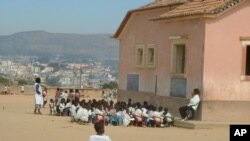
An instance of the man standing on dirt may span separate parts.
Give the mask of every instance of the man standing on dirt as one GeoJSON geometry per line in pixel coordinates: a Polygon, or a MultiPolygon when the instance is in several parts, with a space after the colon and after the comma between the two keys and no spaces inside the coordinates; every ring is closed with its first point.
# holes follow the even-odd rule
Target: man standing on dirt
{"type": "Polygon", "coordinates": [[[20,90],[21,88],[21,93],[24,93],[24,85],[21,85],[20,90]]]}
{"type": "Polygon", "coordinates": [[[4,90],[4,94],[7,95],[8,93],[8,87],[9,86],[5,85],[4,90]]]}
{"type": "Polygon", "coordinates": [[[42,89],[42,88],[40,84],[41,80],[38,76],[38,79],[37,77],[35,81],[36,83],[34,85],[34,89],[35,101],[35,105],[34,114],[42,114],[40,110],[43,104],[42,89]]]}

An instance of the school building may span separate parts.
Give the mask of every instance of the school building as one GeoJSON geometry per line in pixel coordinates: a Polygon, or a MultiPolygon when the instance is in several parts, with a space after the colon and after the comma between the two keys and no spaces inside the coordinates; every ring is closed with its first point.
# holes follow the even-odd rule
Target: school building
{"type": "Polygon", "coordinates": [[[151,3],[145,5],[139,8],[128,11],[126,15],[113,37],[120,41],[119,56],[119,83],[118,100],[126,101],[129,98],[140,102],[147,101],[152,104],[167,106],[173,115],[180,116],[178,111],[179,107],[188,103],[191,97],[191,93],[194,88],[199,88],[201,92],[201,102],[198,110],[196,114],[196,119],[204,121],[250,121],[250,21],[250,0],[156,0],[151,3]]]}

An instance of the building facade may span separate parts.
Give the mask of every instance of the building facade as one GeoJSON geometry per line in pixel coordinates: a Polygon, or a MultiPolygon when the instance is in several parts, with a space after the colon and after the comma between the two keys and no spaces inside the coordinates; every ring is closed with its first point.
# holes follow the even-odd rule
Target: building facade
{"type": "Polygon", "coordinates": [[[134,101],[147,101],[152,104],[158,105],[167,106],[172,113],[177,116],[179,115],[178,108],[187,103],[191,97],[191,93],[194,88],[199,88],[201,91],[201,101],[196,118],[200,120],[219,121],[250,121],[250,111],[248,108],[250,105],[250,23],[250,1],[244,0],[158,0],[134,10],[129,11],[114,36],[114,37],[120,41],[119,84],[119,100],[126,100],[131,97],[134,101]]]}

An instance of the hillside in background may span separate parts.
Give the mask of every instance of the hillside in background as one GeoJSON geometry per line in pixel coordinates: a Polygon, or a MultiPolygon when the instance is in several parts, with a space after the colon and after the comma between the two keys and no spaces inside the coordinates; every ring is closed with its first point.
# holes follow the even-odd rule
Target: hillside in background
{"type": "Polygon", "coordinates": [[[22,32],[6,36],[0,36],[0,56],[12,56],[16,55],[31,56],[35,56],[45,58],[51,58],[57,56],[68,59],[73,60],[77,60],[81,59],[88,58],[99,60],[107,60],[118,61],[118,42],[110,38],[111,34],[74,34],[54,33],[50,33],[43,31],[29,31],[27,32],[22,32]]]}

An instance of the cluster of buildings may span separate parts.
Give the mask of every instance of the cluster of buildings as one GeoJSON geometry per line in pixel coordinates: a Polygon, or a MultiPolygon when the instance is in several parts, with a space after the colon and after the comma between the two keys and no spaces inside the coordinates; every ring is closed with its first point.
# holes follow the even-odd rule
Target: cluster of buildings
{"type": "Polygon", "coordinates": [[[34,78],[39,76],[41,78],[42,82],[48,85],[72,87],[79,87],[83,88],[87,87],[96,88],[100,88],[103,84],[108,83],[112,81],[116,81],[118,79],[113,75],[118,73],[114,70],[111,70],[111,67],[103,64],[99,62],[91,60],[86,63],[79,63],[55,62],[41,63],[29,57],[16,57],[8,58],[0,57],[0,74],[5,77],[12,80],[14,82],[20,80],[25,80],[28,82],[34,81],[34,78]]]}

